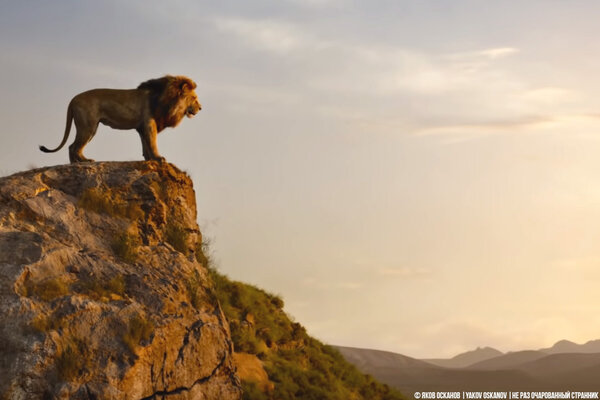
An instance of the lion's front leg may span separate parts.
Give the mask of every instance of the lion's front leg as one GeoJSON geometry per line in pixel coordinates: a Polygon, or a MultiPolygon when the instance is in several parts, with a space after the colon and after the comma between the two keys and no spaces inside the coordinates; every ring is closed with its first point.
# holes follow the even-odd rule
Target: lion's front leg
{"type": "Polygon", "coordinates": [[[139,134],[142,143],[144,160],[150,160],[161,161],[161,162],[165,160],[158,152],[156,140],[157,134],[156,124],[154,120],[149,120],[144,126],[143,128],[137,130],[139,134]]]}

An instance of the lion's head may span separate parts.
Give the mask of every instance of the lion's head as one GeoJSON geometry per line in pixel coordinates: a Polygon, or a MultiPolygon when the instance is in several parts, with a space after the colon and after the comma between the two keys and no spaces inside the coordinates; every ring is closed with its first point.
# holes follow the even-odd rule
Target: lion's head
{"type": "Polygon", "coordinates": [[[140,84],[137,89],[150,91],[150,104],[152,113],[157,125],[157,131],[161,131],[166,127],[175,127],[181,120],[185,116],[191,118],[202,108],[195,93],[196,83],[190,79],[184,76],[174,76],[168,75],[161,78],[149,80],[140,84]]]}

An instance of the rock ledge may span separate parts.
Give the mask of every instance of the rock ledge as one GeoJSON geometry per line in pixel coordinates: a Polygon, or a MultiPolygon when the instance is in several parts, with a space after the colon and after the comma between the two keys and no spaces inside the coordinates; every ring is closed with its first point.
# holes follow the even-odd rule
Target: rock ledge
{"type": "Polygon", "coordinates": [[[0,178],[0,377],[0,399],[239,399],[241,392],[232,357],[232,344],[227,323],[212,290],[203,261],[201,234],[196,223],[195,195],[190,178],[171,164],[151,162],[112,162],[108,163],[88,163],[42,168],[0,178]]]}

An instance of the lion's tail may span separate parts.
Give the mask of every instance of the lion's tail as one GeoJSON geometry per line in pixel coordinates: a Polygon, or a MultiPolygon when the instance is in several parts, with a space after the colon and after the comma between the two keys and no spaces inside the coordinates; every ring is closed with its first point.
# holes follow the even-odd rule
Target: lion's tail
{"type": "Polygon", "coordinates": [[[57,148],[51,150],[42,145],[38,148],[43,152],[50,153],[56,152],[62,148],[65,144],[68,138],[71,128],[73,117],[72,106],[70,102],[67,111],[66,124],[64,136],[61,143],[60,144],[57,148]]]}

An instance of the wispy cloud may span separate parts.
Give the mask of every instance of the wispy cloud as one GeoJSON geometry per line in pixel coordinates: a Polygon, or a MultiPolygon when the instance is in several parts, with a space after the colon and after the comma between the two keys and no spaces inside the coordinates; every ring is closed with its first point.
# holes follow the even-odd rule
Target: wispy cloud
{"type": "Polygon", "coordinates": [[[426,276],[432,272],[428,269],[424,268],[417,268],[401,267],[399,268],[381,268],[377,271],[379,275],[390,277],[412,278],[416,278],[426,276]]]}
{"type": "Polygon", "coordinates": [[[452,124],[427,127],[415,132],[416,134],[423,135],[449,134],[456,133],[466,133],[479,132],[483,134],[493,132],[510,130],[512,131],[520,129],[535,128],[552,123],[554,119],[548,116],[532,116],[530,117],[518,117],[514,119],[500,120],[493,121],[468,122],[461,124],[452,124]]]}
{"type": "Polygon", "coordinates": [[[218,30],[235,35],[247,43],[252,45],[260,49],[277,53],[287,53],[307,44],[313,38],[311,38],[291,24],[270,19],[261,20],[245,18],[225,17],[217,17],[212,20],[218,30]]]}
{"type": "Polygon", "coordinates": [[[238,39],[259,49],[282,55],[296,51],[301,63],[319,57],[322,67],[311,69],[310,83],[312,87],[319,86],[326,90],[337,90],[362,91],[377,94],[388,94],[395,91],[411,91],[432,94],[454,90],[470,84],[480,85],[482,78],[476,73],[484,73],[483,69],[495,60],[517,53],[518,49],[511,47],[492,48],[479,51],[447,54],[426,54],[406,48],[369,43],[356,43],[320,36],[316,33],[310,33],[289,21],[273,19],[258,19],[222,16],[213,18],[213,23],[219,31],[231,34],[238,39]],[[327,53],[323,53],[322,49],[327,49],[327,53]]]}
{"type": "Polygon", "coordinates": [[[364,285],[361,283],[353,281],[333,281],[325,279],[318,279],[314,277],[306,277],[302,282],[302,284],[313,289],[326,290],[338,289],[345,290],[356,290],[362,288],[364,285]]]}
{"type": "MultiPolygon", "coordinates": [[[[583,124],[581,116],[586,114],[585,99],[575,90],[554,85],[534,85],[519,74],[515,66],[527,53],[511,45],[444,53],[435,53],[404,47],[364,42],[350,42],[339,36],[332,37],[319,34],[318,30],[309,31],[288,20],[221,16],[211,19],[216,29],[231,36],[233,40],[274,57],[273,62],[279,62],[281,57],[292,60],[297,69],[294,73],[297,102],[310,102],[312,112],[371,133],[431,135],[444,136],[443,140],[460,142],[481,136],[564,128],[568,129],[571,123],[583,124]]],[[[253,102],[260,102],[261,91],[258,87],[253,102]]]]}
{"type": "Polygon", "coordinates": [[[499,59],[508,57],[520,52],[520,50],[514,47],[495,47],[481,50],[468,51],[452,53],[444,55],[443,54],[444,58],[449,59],[456,61],[487,61],[499,59]]]}
{"type": "Polygon", "coordinates": [[[499,48],[493,48],[485,50],[479,52],[480,55],[493,59],[501,58],[509,56],[519,52],[519,50],[515,48],[511,47],[503,47],[499,48]]]}

